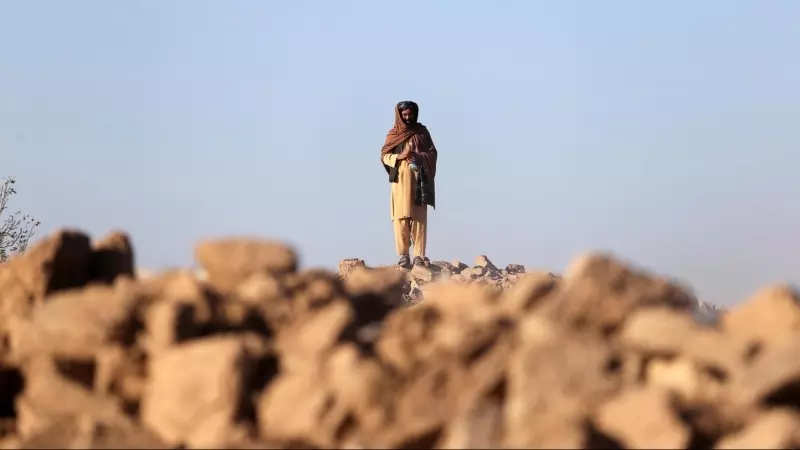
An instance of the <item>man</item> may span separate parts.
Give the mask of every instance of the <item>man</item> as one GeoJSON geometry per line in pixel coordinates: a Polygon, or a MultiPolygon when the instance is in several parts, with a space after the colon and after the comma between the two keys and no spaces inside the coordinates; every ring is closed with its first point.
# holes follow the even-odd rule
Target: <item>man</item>
{"type": "Polygon", "coordinates": [[[437,152],[429,132],[425,126],[418,122],[419,106],[411,101],[403,101],[396,105],[394,115],[394,125],[387,134],[381,153],[381,159],[384,167],[388,174],[391,187],[391,213],[397,254],[400,258],[398,265],[407,268],[411,266],[409,251],[412,244],[414,248],[414,265],[426,261],[427,217],[427,206],[435,207],[435,198],[434,179],[436,174],[437,152]]]}

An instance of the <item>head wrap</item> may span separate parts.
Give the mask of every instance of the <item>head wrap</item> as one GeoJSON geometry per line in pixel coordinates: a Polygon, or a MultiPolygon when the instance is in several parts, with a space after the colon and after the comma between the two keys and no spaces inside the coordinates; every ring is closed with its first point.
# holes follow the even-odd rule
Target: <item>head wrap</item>
{"type": "Polygon", "coordinates": [[[414,101],[401,101],[394,107],[394,125],[388,132],[383,147],[381,151],[381,155],[390,153],[399,145],[414,135],[418,135],[431,141],[430,136],[426,127],[418,122],[411,124],[406,124],[402,119],[402,111],[406,109],[411,109],[416,119],[419,113],[419,107],[414,101]]]}

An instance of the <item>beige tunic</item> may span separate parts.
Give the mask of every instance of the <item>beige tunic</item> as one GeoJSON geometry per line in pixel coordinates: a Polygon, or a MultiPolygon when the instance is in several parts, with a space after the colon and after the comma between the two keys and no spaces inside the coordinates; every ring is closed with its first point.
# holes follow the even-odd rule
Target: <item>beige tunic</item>
{"type": "MultiPolygon", "coordinates": [[[[398,163],[397,183],[391,183],[391,217],[393,224],[397,255],[408,255],[412,243],[414,250],[414,256],[425,256],[427,244],[427,205],[416,205],[413,200],[416,187],[416,179],[417,173],[411,170],[408,160],[402,160],[398,162],[396,154],[387,154],[382,157],[383,163],[393,168],[398,163]]],[[[405,145],[411,145],[410,139],[405,145]]]]}
{"type": "MultiPolygon", "coordinates": [[[[422,221],[426,220],[427,214],[427,205],[417,205],[413,202],[416,185],[416,173],[410,169],[408,160],[399,161],[397,183],[390,183],[391,187],[391,219],[393,220],[409,218],[422,221]]],[[[397,154],[387,154],[382,157],[383,163],[393,168],[397,162],[397,154]]]]}

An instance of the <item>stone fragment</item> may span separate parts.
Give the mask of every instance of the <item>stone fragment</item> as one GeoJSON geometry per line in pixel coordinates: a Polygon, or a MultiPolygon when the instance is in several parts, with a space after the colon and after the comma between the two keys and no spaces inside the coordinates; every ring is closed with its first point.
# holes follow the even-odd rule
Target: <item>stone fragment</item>
{"type": "Polygon", "coordinates": [[[763,289],[758,292],[743,304],[727,312],[722,318],[722,327],[732,334],[764,342],[775,342],[796,334],[800,329],[800,298],[795,290],[788,286],[782,285],[763,289]]]}
{"type": "Polygon", "coordinates": [[[687,359],[691,360],[700,367],[715,373],[727,380],[734,380],[744,373],[750,358],[759,347],[750,340],[739,335],[722,332],[718,329],[704,328],[698,332],[689,340],[685,342],[682,353],[687,359]]]}
{"type": "Polygon", "coordinates": [[[59,292],[50,296],[47,303],[34,310],[30,318],[9,318],[9,341],[12,354],[16,360],[21,361],[34,356],[43,355],[71,359],[91,360],[102,346],[108,343],[132,340],[132,330],[137,299],[133,291],[123,285],[115,289],[107,286],[90,286],[83,290],[74,290],[59,292]]]}
{"type": "Polygon", "coordinates": [[[800,336],[795,336],[771,347],[766,348],[763,353],[757,357],[750,368],[738,379],[738,383],[732,391],[739,403],[748,404],[779,405],[800,405],[800,392],[797,391],[796,386],[800,385],[800,358],[795,357],[800,353],[800,336]]]}
{"type": "Polygon", "coordinates": [[[300,318],[278,334],[276,342],[276,349],[282,354],[281,365],[281,370],[289,370],[318,362],[343,338],[343,334],[351,323],[353,319],[353,311],[349,304],[339,300],[300,318]]]}
{"type": "Polygon", "coordinates": [[[151,449],[166,450],[170,448],[150,432],[134,426],[128,426],[122,427],[117,424],[109,424],[86,417],[80,417],[59,422],[33,436],[19,442],[14,448],[27,449],[59,449],[70,448],[93,449],[151,449]]]}
{"type": "Polygon", "coordinates": [[[458,270],[452,263],[445,261],[431,261],[430,266],[436,270],[441,271],[445,271],[449,272],[454,273],[458,270]]]}
{"type": "Polygon", "coordinates": [[[138,339],[150,354],[156,354],[174,345],[202,335],[207,331],[214,328],[214,321],[221,318],[215,316],[209,297],[201,282],[187,273],[175,272],[150,280],[147,286],[145,295],[149,300],[146,307],[140,309],[140,319],[143,323],[145,334],[138,339]]]}
{"type": "Polygon", "coordinates": [[[284,442],[302,442],[312,446],[327,448],[335,447],[340,440],[356,439],[361,441],[374,439],[376,434],[384,429],[387,416],[388,400],[394,391],[382,367],[374,361],[360,355],[356,347],[351,345],[341,345],[331,352],[329,358],[285,371],[269,386],[258,401],[258,412],[259,428],[263,437],[284,442]]]}
{"type": "Polygon", "coordinates": [[[611,400],[599,408],[595,419],[596,425],[601,431],[622,444],[624,448],[645,448],[668,449],[685,448],[689,443],[690,431],[686,425],[681,422],[673,408],[671,399],[666,391],[655,388],[645,388],[628,390],[616,398],[611,400]]]}
{"type": "Polygon", "coordinates": [[[555,279],[548,274],[539,272],[527,274],[523,277],[510,289],[504,293],[500,303],[512,314],[517,314],[538,306],[538,303],[554,292],[557,287],[557,283],[555,279]]]}
{"type": "Polygon", "coordinates": [[[650,307],[640,309],[632,314],[623,326],[619,336],[620,342],[628,348],[641,352],[648,356],[675,356],[683,350],[687,343],[695,337],[700,328],[687,312],[682,312],[666,307],[650,307]]]}
{"type": "Polygon", "coordinates": [[[483,268],[487,270],[494,271],[498,270],[496,266],[489,260],[487,256],[483,255],[478,255],[474,262],[474,266],[483,268]]]}
{"type": "Polygon", "coordinates": [[[478,279],[482,277],[487,273],[487,269],[484,267],[476,266],[476,267],[464,269],[459,274],[468,280],[474,280],[478,279]]]}
{"type": "Polygon", "coordinates": [[[689,311],[697,302],[690,293],[676,283],[629,268],[607,254],[587,254],[576,259],[571,263],[564,280],[564,287],[555,298],[543,305],[543,312],[557,321],[575,329],[587,331],[607,336],[615,334],[628,316],[638,308],[650,306],[661,306],[689,311]]]}
{"type": "Polygon", "coordinates": [[[560,335],[550,331],[545,323],[528,323],[527,343],[516,349],[509,357],[505,412],[506,448],[580,447],[587,438],[583,425],[588,419],[588,413],[619,390],[620,380],[617,369],[619,356],[601,343],[580,338],[560,335]]]}
{"type": "Polygon", "coordinates": [[[174,347],[157,355],[150,363],[149,378],[145,390],[141,408],[142,422],[169,445],[185,445],[191,448],[212,448],[224,445],[236,431],[237,413],[243,409],[246,400],[245,391],[254,363],[252,348],[242,336],[204,338],[174,347]]]}
{"type": "Polygon", "coordinates": [[[473,406],[458,413],[450,422],[440,444],[441,448],[477,449],[502,448],[503,430],[502,407],[498,401],[485,400],[473,406]]]}
{"type": "Polygon", "coordinates": [[[669,360],[657,359],[650,362],[646,367],[647,372],[646,376],[648,384],[652,386],[677,393],[687,400],[695,400],[700,394],[700,390],[702,386],[697,367],[692,362],[685,359],[677,359],[669,360]]]}
{"type": "Polygon", "coordinates": [[[260,399],[258,405],[258,418],[261,435],[267,438],[282,441],[304,442],[306,446],[331,447],[329,433],[320,432],[320,422],[326,414],[326,405],[330,394],[319,381],[317,374],[310,369],[293,372],[283,372],[273,381],[260,399]]]}
{"type": "Polygon", "coordinates": [[[450,262],[453,267],[453,272],[457,274],[466,269],[470,267],[466,264],[458,260],[454,260],[450,262]]]}
{"type": "Polygon", "coordinates": [[[84,233],[72,230],[63,230],[55,233],[29,248],[24,254],[16,256],[6,263],[0,265],[0,328],[1,332],[5,320],[10,317],[27,315],[33,306],[43,303],[46,296],[61,291],[85,285],[89,278],[89,264],[91,253],[89,237],[84,233]]]}
{"type": "Polygon", "coordinates": [[[427,283],[433,281],[435,273],[431,268],[420,265],[415,265],[411,270],[411,276],[415,279],[423,283],[427,283]]]}
{"type": "Polygon", "coordinates": [[[505,269],[505,272],[509,274],[518,274],[525,273],[525,268],[523,265],[517,264],[508,264],[505,269]]]}
{"type": "Polygon", "coordinates": [[[130,427],[133,423],[124,413],[121,403],[117,399],[104,395],[93,393],[91,385],[86,386],[84,377],[78,378],[81,372],[60,365],[56,360],[44,357],[28,360],[22,370],[24,377],[24,390],[16,400],[15,409],[17,413],[19,435],[24,438],[32,437],[63,421],[82,417],[125,428],[130,427]]]}
{"type": "Polygon", "coordinates": [[[285,245],[277,242],[258,240],[230,239],[220,239],[200,243],[196,248],[195,254],[196,258],[208,275],[208,282],[222,290],[231,290],[254,274],[259,273],[282,275],[295,272],[298,264],[298,258],[292,249],[285,245]]]}
{"type": "Polygon", "coordinates": [[[796,448],[800,442],[800,416],[795,410],[779,408],[761,414],[744,429],[736,433],[727,436],[718,443],[715,448],[720,450],[747,449],[777,449],[796,448]]]}
{"type": "Polygon", "coordinates": [[[339,262],[338,269],[338,274],[340,278],[345,279],[354,269],[359,268],[365,268],[366,266],[364,261],[360,259],[354,258],[348,258],[350,259],[345,259],[339,262]]]}
{"type": "Polygon", "coordinates": [[[135,265],[133,248],[129,236],[125,233],[118,231],[114,231],[102,239],[93,243],[89,271],[89,277],[91,280],[109,284],[119,277],[135,277],[135,265]]]}

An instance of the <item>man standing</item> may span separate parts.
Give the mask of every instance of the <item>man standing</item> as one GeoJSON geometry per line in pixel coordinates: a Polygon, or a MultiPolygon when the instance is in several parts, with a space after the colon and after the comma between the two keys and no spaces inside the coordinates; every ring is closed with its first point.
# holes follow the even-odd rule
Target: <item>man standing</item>
{"type": "Polygon", "coordinates": [[[381,159],[384,167],[388,174],[391,187],[391,218],[393,223],[396,251],[400,258],[398,265],[405,267],[411,267],[409,252],[412,243],[414,248],[414,264],[427,260],[426,255],[427,221],[427,206],[435,207],[435,197],[434,180],[436,172],[437,152],[427,128],[418,121],[419,108],[417,104],[411,101],[402,101],[395,106],[394,125],[388,132],[381,153],[381,159]]]}

